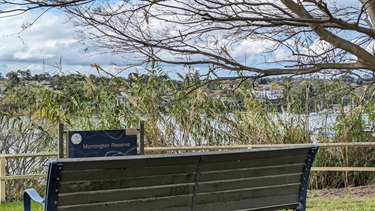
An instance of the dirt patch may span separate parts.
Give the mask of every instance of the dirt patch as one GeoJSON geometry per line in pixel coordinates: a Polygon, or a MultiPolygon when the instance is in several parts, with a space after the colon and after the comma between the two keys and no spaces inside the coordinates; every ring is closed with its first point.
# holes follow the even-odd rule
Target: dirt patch
{"type": "Polygon", "coordinates": [[[309,190],[308,193],[308,197],[310,198],[325,199],[358,199],[375,198],[375,185],[370,185],[372,186],[351,187],[338,189],[316,190],[309,190]]]}

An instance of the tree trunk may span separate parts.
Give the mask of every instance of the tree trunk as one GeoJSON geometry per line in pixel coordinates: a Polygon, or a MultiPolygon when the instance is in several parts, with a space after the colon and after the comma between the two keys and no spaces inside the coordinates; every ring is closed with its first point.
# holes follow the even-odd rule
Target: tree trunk
{"type": "MultiPolygon", "coordinates": [[[[321,24],[317,23],[310,23],[308,24],[315,33],[322,39],[334,46],[349,52],[357,57],[360,62],[365,65],[371,70],[375,70],[375,63],[374,56],[359,46],[336,35],[324,28],[321,24]]],[[[313,19],[313,16],[300,4],[292,0],[281,0],[283,4],[287,7],[299,17],[309,19],[313,19]]],[[[375,0],[371,0],[371,1],[375,1],[375,0]]]]}
{"type": "Polygon", "coordinates": [[[375,22],[375,0],[360,0],[360,1],[363,5],[364,10],[365,10],[370,18],[372,26],[370,27],[373,29],[375,22]]]}

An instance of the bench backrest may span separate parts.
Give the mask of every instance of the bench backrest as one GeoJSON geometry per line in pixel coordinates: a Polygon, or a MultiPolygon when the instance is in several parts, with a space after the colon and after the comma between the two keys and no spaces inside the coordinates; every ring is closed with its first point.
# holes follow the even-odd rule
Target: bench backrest
{"type": "Polygon", "coordinates": [[[309,172],[317,149],[314,145],[301,147],[262,149],[239,151],[152,155],[120,157],[92,158],[60,159],[50,164],[47,181],[46,200],[46,210],[79,210],[100,211],[107,210],[111,211],[120,210],[227,210],[250,209],[284,209],[288,208],[304,210],[309,172]]]}

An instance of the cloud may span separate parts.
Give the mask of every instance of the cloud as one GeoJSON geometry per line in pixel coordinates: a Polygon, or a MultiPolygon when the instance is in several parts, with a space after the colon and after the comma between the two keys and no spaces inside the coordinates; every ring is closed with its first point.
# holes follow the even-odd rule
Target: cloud
{"type": "Polygon", "coordinates": [[[27,69],[31,70],[33,74],[41,73],[45,70],[52,73],[58,70],[55,66],[60,65],[60,58],[63,71],[70,72],[94,73],[97,71],[89,65],[95,63],[109,69],[111,63],[121,63],[121,58],[105,54],[100,54],[94,51],[89,53],[83,50],[89,46],[85,46],[79,43],[76,38],[76,34],[74,26],[70,22],[66,22],[66,18],[63,14],[50,12],[45,14],[30,27],[26,29],[20,34],[18,34],[22,29],[21,27],[26,25],[32,21],[37,17],[38,13],[27,13],[21,16],[5,18],[0,18],[0,71],[4,76],[7,72],[27,69]]]}

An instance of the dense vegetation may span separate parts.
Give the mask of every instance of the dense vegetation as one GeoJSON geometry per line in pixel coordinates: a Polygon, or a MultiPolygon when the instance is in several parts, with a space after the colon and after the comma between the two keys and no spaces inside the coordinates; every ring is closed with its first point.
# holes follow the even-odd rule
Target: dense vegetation
{"type": "MultiPolygon", "coordinates": [[[[251,90],[259,83],[265,83],[264,81],[232,80],[220,80],[209,83],[199,80],[199,75],[195,74],[182,77],[178,80],[173,80],[156,65],[151,65],[147,75],[130,74],[128,78],[107,76],[61,75],[38,77],[19,73],[11,79],[1,81],[4,88],[0,101],[1,153],[32,153],[50,151],[57,151],[57,123],[64,123],[67,130],[109,129],[137,128],[139,121],[145,121],[146,137],[146,146],[184,146],[207,145],[264,144],[297,143],[312,143],[312,139],[322,142],[364,142],[373,140],[372,134],[364,132],[365,124],[373,123],[375,119],[374,86],[351,80],[346,77],[330,79],[283,78],[266,82],[274,86],[283,87],[284,97],[278,100],[261,102],[255,98],[251,90]],[[306,113],[313,112],[328,116],[333,105],[338,105],[337,124],[316,132],[310,130],[306,113]],[[334,136],[328,137],[325,131],[334,131],[334,136]],[[367,123],[362,118],[364,114],[368,115],[367,123]]],[[[350,149],[332,148],[321,150],[315,162],[316,166],[375,166],[375,154],[373,148],[354,148],[350,149]]],[[[375,173],[363,172],[342,173],[332,172],[320,172],[312,174],[311,187],[316,188],[337,187],[375,184],[375,173]]],[[[11,175],[37,173],[45,171],[46,159],[29,158],[9,160],[7,166],[11,175]]],[[[10,200],[17,199],[25,186],[42,187],[42,181],[15,181],[8,183],[7,194],[10,200]]]]}

